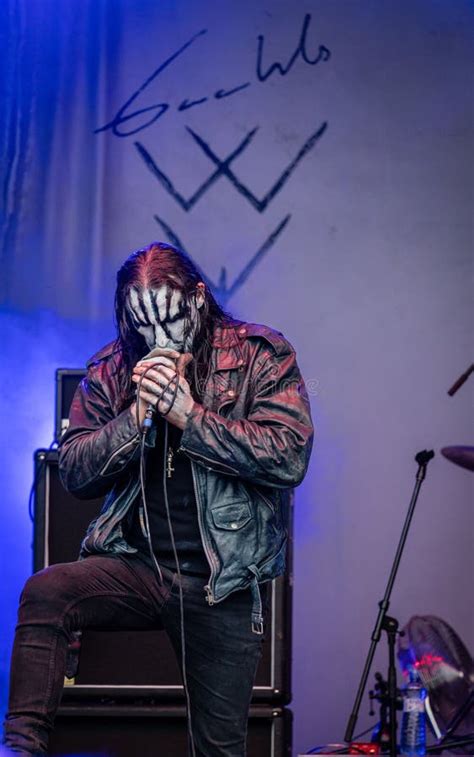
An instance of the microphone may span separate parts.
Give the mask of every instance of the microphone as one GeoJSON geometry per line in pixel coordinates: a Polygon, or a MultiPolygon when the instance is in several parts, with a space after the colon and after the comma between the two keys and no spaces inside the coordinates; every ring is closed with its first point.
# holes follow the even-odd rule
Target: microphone
{"type": "Polygon", "coordinates": [[[153,405],[149,403],[146,411],[144,420],[142,426],[142,430],[145,431],[152,427],[153,423],[153,418],[155,409],[153,405]]]}
{"type": "MultiPolygon", "coordinates": [[[[145,417],[142,425],[142,429],[144,432],[152,427],[156,410],[156,406],[160,401],[170,386],[175,380],[175,376],[184,376],[185,369],[187,365],[192,359],[192,353],[180,354],[179,358],[169,358],[176,363],[176,374],[167,384],[159,397],[155,406],[149,403],[145,413],[145,417]]],[[[145,356],[144,360],[154,357],[158,354],[163,354],[161,348],[155,348],[145,356]]],[[[179,378],[175,389],[173,398],[169,407],[166,412],[162,413],[162,417],[168,414],[172,407],[178,390],[179,378]]]]}
{"type": "MultiPolygon", "coordinates": [[[[152,427],[155,413],[156,407],[150,403],[149,403],[146,410],[144,420],[142,424],[142,430],[146,431],[152,427]]],[[[155,347],[148,353],[144,356],[143,360],[147,360],[159,355],[163,354],[163,348],[155,347]]]]}

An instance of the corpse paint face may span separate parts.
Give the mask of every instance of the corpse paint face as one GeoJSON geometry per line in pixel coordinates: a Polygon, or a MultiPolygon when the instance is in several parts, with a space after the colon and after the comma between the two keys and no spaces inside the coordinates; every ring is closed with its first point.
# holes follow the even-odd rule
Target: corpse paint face
{"type": "Polygon", "coordinates": [[[189,352],[199,323],[199,315],[198,311],[205,299],[202,290],[198,289],[196,296],[187,301],[180,290],[164,285],[157,289],[152,289],[135,287],[131,289],[127,298],[126,306],[134,327],[144,338],[150,350],[156,347],[172,349],[181,352],[189,352]]]}

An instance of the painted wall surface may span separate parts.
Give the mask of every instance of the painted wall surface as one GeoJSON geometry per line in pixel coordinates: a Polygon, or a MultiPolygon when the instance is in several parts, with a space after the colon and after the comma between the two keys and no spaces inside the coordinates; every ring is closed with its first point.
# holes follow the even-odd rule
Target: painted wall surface
{"type": "MultiPolygon", "coordinates": [[[[192,256],[234,315],[281,329],[294,345],[309,389],[317,432],[310,470],[296,497],[294,588],[293,708],[295,716],[295,752],[342,738],[413,486],[416,451],[434,448],[390,608],[403,625],[413,614],[435,613],[450,622],[469,646],[474,647],[472,604],[473,544],[472,474],[447,462],[438,451],[447,444],[473,444],[472,409],[473,380],[452,399],[445,392],[472,360],[472,97],[469,86],[472,52],[473,10],[468,0],[363,0],[196,2],[9,0],[4,51],[7,108],[2,140],[4,150],[1,309],[2,527],[0,531],[2,645],[0,652],[0,692],[5,709],[9,657],[19,592],[31,569],[31,528],[27,504],[34,449],[52,440],[55,367],[77,367],[113,336],[112,307],[115,271],[130,251],[156,238],[179,242],[192,256]]],[[[374,669],[386,667],[386,651],[380,648],[374,669]]],[[[364,702],[359,729],[370,725],[364,702]]]]}

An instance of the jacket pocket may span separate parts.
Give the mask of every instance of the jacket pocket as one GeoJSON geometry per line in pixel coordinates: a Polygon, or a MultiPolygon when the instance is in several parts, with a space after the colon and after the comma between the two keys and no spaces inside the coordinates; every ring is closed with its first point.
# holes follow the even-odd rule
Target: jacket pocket
{"type": "Polygon", "coordinates": [[[249,523],[252,517],[248,501],[244,500],[241,501],[235,501],[229,504],[215,508],[211,511],[213,522],[216,528],[232,531],[239,530],[249,523]]]}

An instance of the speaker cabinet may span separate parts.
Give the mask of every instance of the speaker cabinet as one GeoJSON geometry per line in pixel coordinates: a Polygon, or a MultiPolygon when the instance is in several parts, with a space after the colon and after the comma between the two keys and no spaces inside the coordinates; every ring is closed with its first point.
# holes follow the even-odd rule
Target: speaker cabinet
{"type": "Polygon", "coordinates": [[[81,380],[85,377],[86,373],[85,369],[58,368],[55,375],[56,381],[56,391],[55,395],[56,399],[55,408],[55,440],[59,442],[69,423],[69,412],[76,388],[81,380]]]}
{"type": "MultiPolygon", "coordinates": [[[[167,636],[164,631],[97,631],[83,631],[78,673],[72,685],[65,686],[63,701],[75,700],[79,697],[110,697],[114,699],[146,696],[161,701],[185,701],[178,665],[167,636]]],[[[60,481],[58,471],[58,455],[56,451],[38,450],[35,455],[36,469],[34,537],[34,571],[52,564],[77,560],[81,541],[89,523],[102,507],[102,499],[81,501],[65,491],[60,481]]],[[[267,634],[253,692],[253,702],[271,702],[286,704],[291,700],[290,652],[291,648],[291,576],[289,567],[287,573],[272,582],[270,592],[270,608],[267,634]]],[[[291,566],[291,549],[287,565],[291,566]]]]}
{"type": "MultiPolygon", "coordinates": [[[[185,708],[177,706],[160,706],[138,705],[131,707],[120,705],[83,705],[79,706],[64,705],[59,708],[50,742],[49,755],[55,757],[72,753],[76,755],[86,754],[90,757],[153,757],[160,754],[169,757],[184,757],[187,753],[187,729],[185,708]]],[[[252,706],[249,714],[247,745],[247,757],[291,757],[292,714],[289,710],[264,706],[252,706]]]]}

